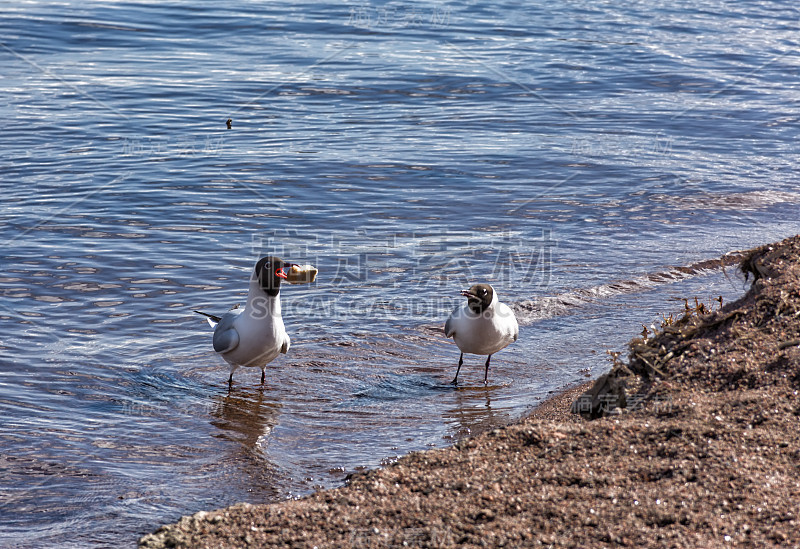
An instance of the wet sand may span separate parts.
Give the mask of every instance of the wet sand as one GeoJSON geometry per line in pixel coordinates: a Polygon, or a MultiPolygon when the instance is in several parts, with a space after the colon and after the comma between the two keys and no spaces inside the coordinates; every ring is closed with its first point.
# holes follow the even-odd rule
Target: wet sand
{"type": "Polygon", "coordinates": [[[744,253],[741,269],[755,282],[741,299],[723,306],[687,304],[686,315],[646,338],[632,339],[627,360],[619,360],[606,377],[551,398],[521,422],[461,441],[453,447],[409,454],[388,467],[355,475],[345,487],[318,492],[300,500],[268,505],[243,504],[216,511],[198,513],[141,538],[140,547],[233,547],[256,546],[315,547],[448,547],[452,546],[529,547],[783,547],[800,545],[800,236],[744,253]]]}

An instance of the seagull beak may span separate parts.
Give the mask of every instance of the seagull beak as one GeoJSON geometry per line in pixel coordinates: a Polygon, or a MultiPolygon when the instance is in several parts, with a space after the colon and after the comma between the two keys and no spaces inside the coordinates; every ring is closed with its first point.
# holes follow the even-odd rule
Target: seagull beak
{"type": "Polygon", "coordinates": [[[280,278],[288,280],[288,276],[284,270],[283,267],[278,267],[275,272],[275,275],[280,278]]]}
{"type": "Polygon", "coordinates": [[[460,293],[460,295],[465,296],[463,297],[478,299],[478,298],[479,297],[474,294],[470,293],[470,291],[468,290],[461,290],[460,293]]]}

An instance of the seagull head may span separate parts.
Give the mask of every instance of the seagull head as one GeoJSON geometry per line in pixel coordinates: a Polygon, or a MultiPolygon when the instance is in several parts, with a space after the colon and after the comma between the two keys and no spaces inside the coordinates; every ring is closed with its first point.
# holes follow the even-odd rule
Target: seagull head
{"type": "Polygon", "coordinates": [[[480,314],[490,307],[494,298],[494,291],[491,285],[483,283],[474,285],[467,290],[461,290],[461,295],[467,298],[469,308],[474,312],[480,314]]]}
{"type": "Polygon", "coordinates": [[[317,269],[310,265],[301,266],[291,262],[287,262],[278,257],[272,256],[267,256],[260,259],[255,266],[252,280],[258,283],[258,287],[268,295],[273,297],[279,294],[281,281],[283,280],[292,284],[308,284],[313,282],[317,273],[317,269]]]}
{"type": "Polygon", "coordinates": [[[259,287],[269,296],[277,296],[280,290],[280,286],[281,280],[286,280],[288,276],[285,269],[290,268],[294,265],[284,261],[280,258],[273,256],[267,256],[262,258],[256,263],[253,274],[253,279],[258,281],[259,287]]]}

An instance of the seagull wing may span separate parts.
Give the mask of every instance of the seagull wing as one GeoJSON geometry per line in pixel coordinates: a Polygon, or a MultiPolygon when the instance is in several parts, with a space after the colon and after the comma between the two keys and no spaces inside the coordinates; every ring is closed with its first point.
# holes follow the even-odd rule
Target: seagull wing
{"type": "Polygon", "coordinates": [[[286,354],[290,348],[291,343],[290,338],[288,334],[284,334],[284,341],[280,349],[280,353],[286,354]]]}
{"type": "Polygon", "coordinates": [[[447,320],[444,327],[444,332],[446,337],[449,338],[454,336],[456,328],[456,323],[455,319],[456,315],[460,314],[461,306],[456,307],[447,320]]]}
{"type": "Polygon", "coordinates": [[[234,321],[238,315],[233,313],[227,313],[220,318],[213,335],[213,347],[216,352],[221,353],[227,352],[236,348],[239,343],[239,335],[234,326],[234,321]]]}
{"type": "Polygon", "coordinates": [[[514,313],[511,308],[504,304],[500,304],[498,311],[502,316],[509,319],[509,323],[508,334],[512,339],[515,343],[517,341],[519,333],[519,327],[518,322],[514,313]]]}
{"type": "Polygon", "coordinates": [[[444,332],[446,337],[449,338],[453,336],[454,330],[452,319],[452,317],[449,317],[446,322],[444,328],[444,332]]]}

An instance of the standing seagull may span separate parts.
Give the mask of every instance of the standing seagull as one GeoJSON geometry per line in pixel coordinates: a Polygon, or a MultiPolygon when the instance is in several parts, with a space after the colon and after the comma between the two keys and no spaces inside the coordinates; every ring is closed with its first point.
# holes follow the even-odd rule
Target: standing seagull
{"type": "Polygon", "coordinates": [[[497,295],[492,286],[488,284],[477,284],[466,290],[460,291],[467,299],[467,303],[455,309],[446,322],[444,329],[446,337],[452,337],[461,352],[457,371],[452,383],[457,386],[457,378],[462,365],[464,353],[486,355],[484,383],[488,384],[488,373],[491,355],[501,350],[517,340],[519,331],[517,320],[513,312],[506,304],[499,302],[497,295]]]}
{"type": "Polygon", "coordinates": [[[233,374],[239,366],[259,367],[261,371],[261,383],[265,383],[265,367],[281,353],[287,353],[290,347],[290,338],[286,332],[282,318],[279,292],[281,280],[286,280],[291,283],[305,283],[312,282],[316,275],[317,270],[310,266],[300,266],[286,262],[276,257],[264,257],[257,262],[251,276],[246,305],[243,309],[235,308],[220,317],[199,311],[194,311],[209,318],[210,325],[215,328],[213,336],[213,348],[230,366],[229,387],[232,383],[233,374]]]}

